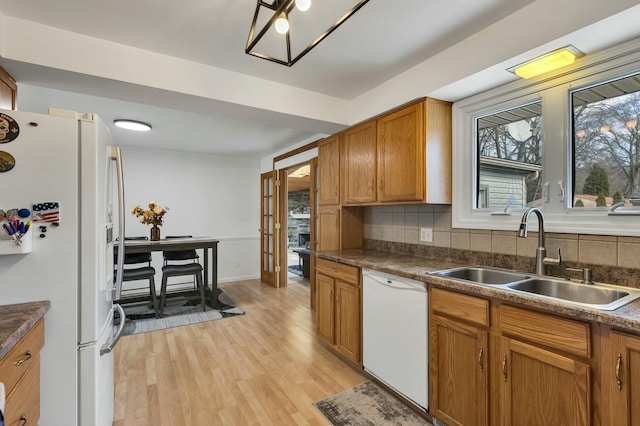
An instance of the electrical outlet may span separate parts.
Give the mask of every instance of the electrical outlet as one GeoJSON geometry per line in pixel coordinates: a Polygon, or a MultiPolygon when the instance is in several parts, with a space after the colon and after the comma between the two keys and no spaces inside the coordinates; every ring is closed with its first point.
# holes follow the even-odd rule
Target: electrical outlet
{"type": "Polygon", "coordinates": [[[420,241],[423,242],[433,242],[433,232],[432,228],[420,228],[420,241]]]}

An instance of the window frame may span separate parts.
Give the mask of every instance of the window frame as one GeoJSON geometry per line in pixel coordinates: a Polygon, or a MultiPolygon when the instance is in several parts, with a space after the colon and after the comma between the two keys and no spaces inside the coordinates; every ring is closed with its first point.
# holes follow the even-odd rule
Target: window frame
{"type": "Polygon", "coordinates": [[[453,108],[453,147],[452,151],[454,168],[452,179],[452,228],[510,230],[516,231],[525,208],[511,208],[505,215],[505,206],[489,209],[477,209],[478,175],[477,119],[484,116],[538,100],[542,100],[543,130],[543,168],[542,172],[543,192],[543,210],[545,218],[545,230],[549,232],[606,235],[640,236],[640,216],[610,216],[605,208],[573,208],[571,204],[573,196],[572,115],[570,97],[575,90],[635,73],[640,72],[640,39],[635,39],[606,50],[580,58],[572,67],[530,80],[518,80],[454,103],[453,108]]]}

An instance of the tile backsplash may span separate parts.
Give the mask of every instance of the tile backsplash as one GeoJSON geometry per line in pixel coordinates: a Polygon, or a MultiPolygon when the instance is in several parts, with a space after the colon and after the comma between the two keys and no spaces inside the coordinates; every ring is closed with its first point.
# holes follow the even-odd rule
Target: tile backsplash
{"type": "MultiPolygon", "coordinates": [[[[401,206],[373,206],[365,208],[365,239],[388,242],[439,247],[484,253],[534,258],[537,245],[537,233],[530,232],[528,238],[517,238],[516,231],[500,231],[465,229],[451,229],[451,205],[403,205],[401,206]],[[433,229],[433,243],[419,242],[420,227],[428,227],[433,229]]],[[[640,238],[573,234],[546,233],[546,247],[550,256],[557,257],[557,249],[561,249],[563,261],[581,265],[597,265],[635,269],[640,269],[640,238]]]]}

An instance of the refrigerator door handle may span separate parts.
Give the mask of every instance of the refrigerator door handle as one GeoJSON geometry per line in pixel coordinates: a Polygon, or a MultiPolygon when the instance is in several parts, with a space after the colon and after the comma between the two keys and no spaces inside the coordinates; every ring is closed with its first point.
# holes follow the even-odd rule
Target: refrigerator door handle
{"type": "Polygon", "coordinates": [[[122,288],[123,276],[123,269],[125,249],[124,245],[125,241],[125,216],[124,193],[124,184],[122,159],[120,147],[116,146],[110,146],[111,151],[110,156],[116,163],[117,184],[118,196],[118,222],[119,226],[118,237],[118,250],[116,276],[116,283],[113,292],[112,300],[116,301],[120,300],[122,288]]]}
{"type": "Polygon", "coordinates": [[[104,355],[112,351],[122,334],[123,333],[126,321],[126,316],[124,310],[120,304],[113,304],[113,311],[118,310],[120,317],[120,324],[118,329],[116,333],[112,338],[111,342],[104,344],[100,349],[100,356],[104,355]]]}

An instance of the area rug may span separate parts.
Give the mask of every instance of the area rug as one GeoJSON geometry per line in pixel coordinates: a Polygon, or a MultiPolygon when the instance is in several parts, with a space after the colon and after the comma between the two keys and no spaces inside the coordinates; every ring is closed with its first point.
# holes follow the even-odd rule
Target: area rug
{"type": "Polygon", "coordinates": [[[288,271],[289,272],[296,275],[300,277],[303,277],[303,273],[302,268],[298,265],[291,265],[287,267],[288,271]]]}
{"type": "Polygon", "coordinates": [[[395,397],[372,381],[367,381],[350,389],[314,403],[315,407],[322,413],[333,426],[433,426],[427,420],[421,417],[410,408],[401,402],[395,397]]]}
{"type": "MultiPolygon", "coordinates": [[[[195,305],[193,302],[184,303],[180,302],[176,305],[170,305],[171,300],[167,300],[167,305],[164,310],[162,318],[155,318],[155,313],[153,309],[147,306],[142,306],[124,307],[127,320],[124,328],[123,335],[130,335],[193,324],[202,322],[211,321],[238,315],[243,315],[245,312],[234,303],[221,289],[217,289],[217,302],[214,309],[206,305],[206,311],[203,312],[200,304],[195,305]]],[[[114,321],[116,328],[119,324],[119,318],[114,321]]]]}

